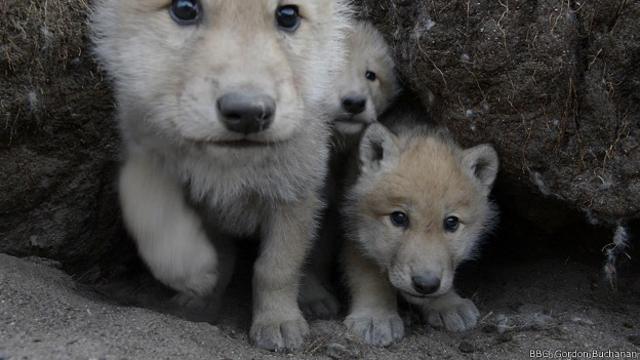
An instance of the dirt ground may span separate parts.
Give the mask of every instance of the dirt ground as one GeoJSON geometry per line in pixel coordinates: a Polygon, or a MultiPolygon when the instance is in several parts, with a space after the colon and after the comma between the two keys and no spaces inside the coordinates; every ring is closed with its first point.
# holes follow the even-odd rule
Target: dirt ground
{"type": "MultiPolygon", "coordinates": [[[[342,359],[355,358],[378,359],[528,359],[532,350],[565,351],[622,351],[640,358],[640,278],[636,272],[621,280],[618,292],[612,292],[601,281],[600,267],[577,262],[569,258],[520,261],[507,261],[501,264],[483,262],[462,270],[460,286],[463,293],[474,298],[482,314],[482,320],[475,330],[455,335],[421,325],[418,315],[407,308],[403,312],[404,321],[410,325],[407,337],[400,342],[387,348],[373,348],[353,343],[339,321],[311,321],[312,335],[303,351],[293,354],[275,354],[255,349],[249,345],[247,335],[250,318],[249,274],[241,274],[235,277],[225,298],[220,321],[216,325],[188,321],[147,309],[115,304],[84,285],[80,285],[56,267],[56,263],[36,258],[20,259],[0,254],[0,359],[257,359],[280,358],[305,359],[342,359]]],[[[567,358],[587,358],[579,354],[567,354],[567,358]]]]}

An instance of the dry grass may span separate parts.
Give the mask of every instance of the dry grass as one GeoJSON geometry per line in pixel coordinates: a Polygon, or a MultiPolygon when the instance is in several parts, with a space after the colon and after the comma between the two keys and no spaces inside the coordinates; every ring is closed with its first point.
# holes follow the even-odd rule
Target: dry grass
{"type": "Polygon", "coordinates": [[[63,90],[71,80],[74,84],[70,88],[80,85],[93,86],[99,80],[86,77],[86,73],[74,73],[77,69],[87,70],[93,66],[87,57],[86,17],[89,8],[86,0],[44,0],[5,0],[0,3],[0,18],[4,19],[0,28],[0,100],[0,146],[6,147],[21,139],[38,132],[47,131],[46,126],[50,112],[58,112],[62,104],[66,103],[69,93],[63,90]]]}

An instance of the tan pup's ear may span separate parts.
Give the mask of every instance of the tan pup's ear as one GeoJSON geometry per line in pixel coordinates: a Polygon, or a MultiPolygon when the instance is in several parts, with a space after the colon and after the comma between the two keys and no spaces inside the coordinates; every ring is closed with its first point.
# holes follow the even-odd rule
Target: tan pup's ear
{"type": "Polygon", "coordinates": [[[499,165],[499,161],[497,153],[491,145],[486,144],[482,144],[464,151],[463,159],[463,163],[465,167],[482,188],[487,195],[490,192],[497,175],[499,165]]]}
{"type": "Polygon", "coordinates": [[[393,168],[397,163],[399,156],[399,150],[395,140],[395,136],[385,127],[378,123],[374,123],[367,128],[362,137],[359,148],[360,154],[361,170],[365,173],[372,174],[383,171],[387,171],[393,168]]]}

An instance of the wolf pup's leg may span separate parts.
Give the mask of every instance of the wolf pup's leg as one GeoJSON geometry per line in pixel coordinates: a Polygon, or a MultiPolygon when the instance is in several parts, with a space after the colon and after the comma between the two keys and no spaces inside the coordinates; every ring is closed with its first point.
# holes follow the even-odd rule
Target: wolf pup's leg
{"type": "Polygon", "coordinates": [[[306,315],[316,318],[323,319],[328,319],[334,317],[339,312],[339,305],[337,300],[335,297],[325,285],[313,268],[309,267],[305,272],[300,288],[299,299],[300,307],[306,315]]]}
{"type": "Polygon", "coordinates": [[[335,258],[338,253],[340,248],[338,239],[342,237],[335,225],[340,220],[333,218],[330,210],[326,209],[320,227],[318,237],[314,243],[313,248],[309,256],[306,264],[298,298],[301,308],[306,315],[317,318],[325,319],[335,317],[339,310],[339,304],[337,299],[331,292],[331,277],[336,263],[335,258]]]}
{"type": "Polygon", "coordinates": [[[310,246],[316,226],[315,218],[321,204],[316,195],[309,195],[304,201],[293,204],[277,204],[264,228],[260,254],[254,266],[253,291],[253,320],[250,332],[251,339],[259,347],[271,350],[293,350],[301,347],[305,337],[309,331],[308,325],[302,315],[297,303],[297,297],[303,262],[310,246]]]}
{"type": "Polygon", "coordinates": [[[476,324],[480,314],[474,303],[469,299],[462,298],[453,289],[439,297],[430,301],[421,308],[424,317],[433,327],[443,327],[449,331],[463,331],[473,328],[476,324]]]}
{"type": "Polygon", "coordinates": [[[345,264],[346,274],[351,295],[351,305],[350,312],[344,322],[349,331],[367,344],[379,346],[386,346],[404,337],[404,324],[397,311],[397,295],[383,273],[372,263],[363,257],[353,245],[348,243],[345,249],[345,264]]]}
{"type": "Polygon", "coordinates": [[[141,256],[157,279],[188,297],[201,298],[209,295],[218,282],[218,258],[215,250],[205,233],[202,222],[194,210],[187,206],[181,186],[156,166],[152,160],[143,155],[135,155],[128,158],[120,174],[119,183],[120,200],[126,225],[136,243],[141,256]]]}
{"type": "Polygon", "coordinates": [[[218,278],[214,289],[210,294],[203,297],[199,296],[195,297],[191,294],[181,293],[174,297],[172,303],[178,307],[175,311],[178,316],[193,321],[202,322],[200,321],[216,322],[219,318],[220,313],[219,310],[222,303],[224,293],[232,277],[235,265],[236,255],[236,249],[233,241],[234,239],[222,234],[218,234],[214,231],[208,231],[209,239],[215,240],[214,244],[218,260],[218,278]]]}

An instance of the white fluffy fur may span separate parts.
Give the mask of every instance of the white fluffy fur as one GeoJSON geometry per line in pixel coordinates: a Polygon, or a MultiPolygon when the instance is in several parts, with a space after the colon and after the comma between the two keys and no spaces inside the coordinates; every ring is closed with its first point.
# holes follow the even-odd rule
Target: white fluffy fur
{"type": "Polygon", "coordinates": [[[399,92],[401,88],[395,69],[395,65],[391,54],[391,50],[382,35],[371,23],[364,21],[357,21],[348,33],[347,40],[347,58],[342,70],[334,85],[335,92],[330,99],[330,108],[334,115],[336,129],[343,134],[358,134],[369,124],[377,121],[378,116],[385,111],[399,92]],[[345,97],[354,95],[366,98],[366,106],[363,112],[354,116],[345,111],[342,105],[342,101],[345,97]],[[365,77],[367,70],[376,73],[376,78],[373,82],[365,77]]]}
{"type": "Polygon", "coordinates": [[[262,236],[261,252],[255,266],[254,289],[254,315],[250,336],[259,347],[275,350],[300,347],[308,328],[296,304],[297,285],[300,269],[315,228],[315,216],[321,206],[317,193],[325,176],[328,151],[329,117],[323,108],[342,62],[344,35],[348,29],[347,8],[342,0],[319,2],[285,2],[298,5],[303,19],[296,33],[286,33],[277,28],[273,14],[282,2],[271,0],[200,0],[203,16],[197,25],[178,25],[169,15],[170,0],[97,0],[91,20],[96,56],[113,81],[124,145],[125,164],[120,179],[120,195],[126,224],[137,244],[142,257],[159,280],[189,296],[206,297],[213,291],[220,276],[214,236],[223,238],[256,234],[262,236]],[[244,136],[228,131],[217,118],[216,99],[227,93],[256,90],[276,100],[276,114],[272,125],[266,131],[244,136]],[[228,142],[243,139],[262,145],[247,147],[227,146],[228,142]]]}

